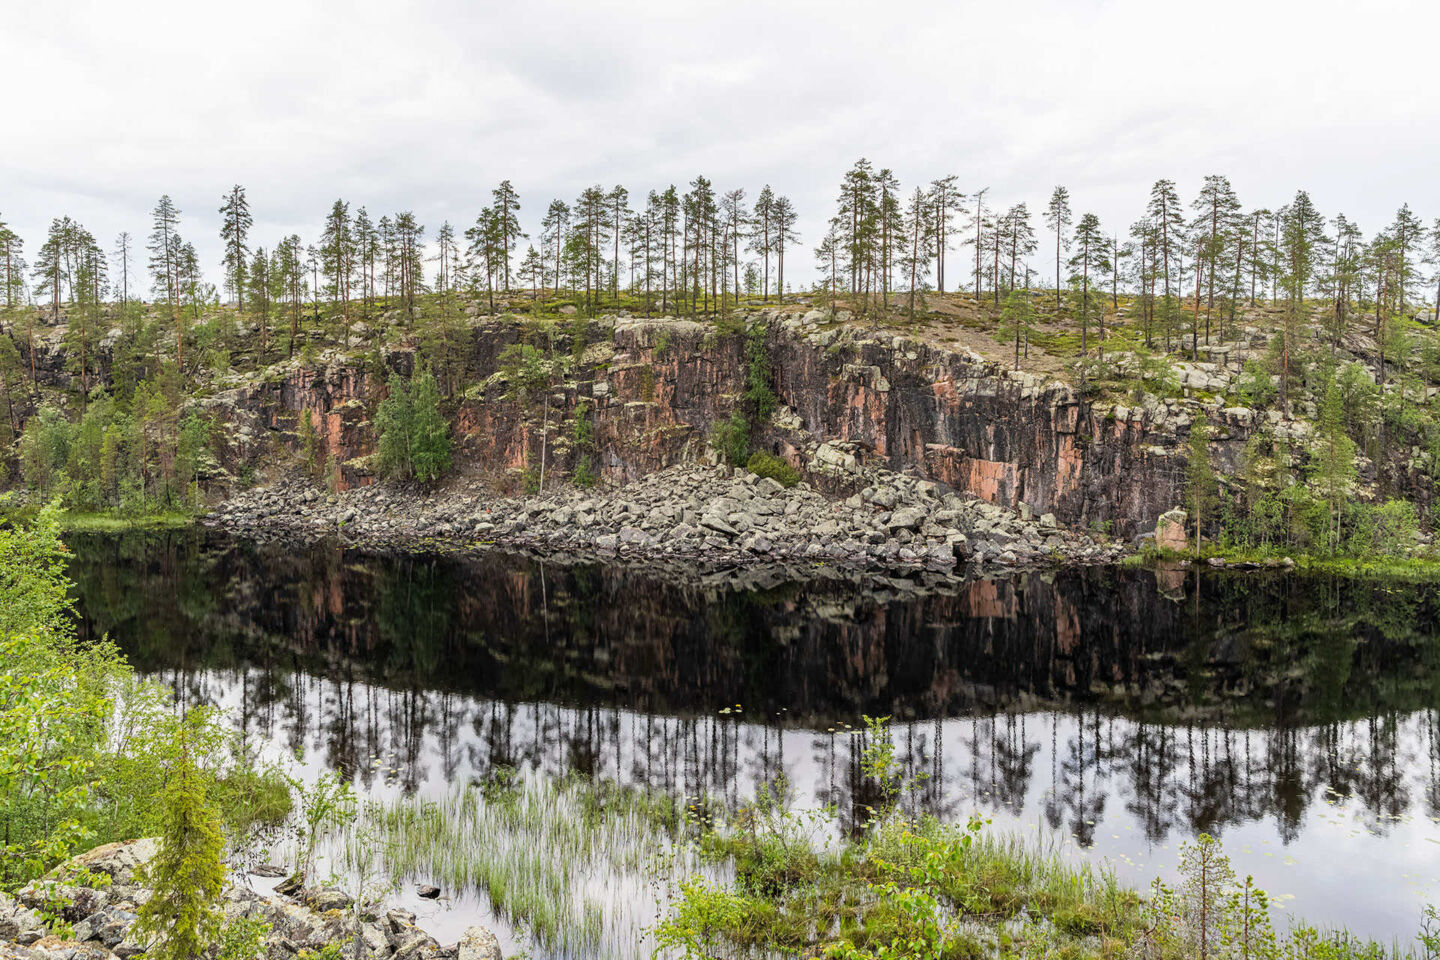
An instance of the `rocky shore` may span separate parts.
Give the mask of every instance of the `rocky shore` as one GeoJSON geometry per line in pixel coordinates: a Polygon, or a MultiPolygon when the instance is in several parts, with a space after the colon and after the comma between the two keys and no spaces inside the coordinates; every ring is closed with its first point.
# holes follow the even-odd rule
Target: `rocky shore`
{"type": "MultiPolygon", "coordinates": [[[[20,891],[13,899],[0,893],[0,960],[113,960],[145,955],[148,946],[134,932],[139,907],[150,897],[141,880],[140,869],[158,850],[157,840],[144,839],[94,848],[20,891]]],[[[222,896],[223,923],[245,918],[267,925],[261,951],[266,960],[290,960],[335,944],[352,944],[357,928],[368,958],[383,960],[501,960],[501,950],[495,936],[482,927],[470,927],[456,944],[444,946],[417,926],[415,915],[406,910],[368,904],[357,912],[352,897],[337,889],[307,889],[294,882],[278,884],[276,893],[265,895],[242,882],[231,882],[222,896]]]]}
{"type": "Polygon", "coordinates": [[[816,461],[839,460],[850,472],[852,494],[826,495],[804,480],[788,488],[775,480],[724,466],[684,465],[662,470],[630,483],[583,490],[570,487],[541,495],[496,499],[477,489],[449,489],[437,494],[376,485],[330,494],[302,480],[285,480],[239,494],[215,509],[204,522],[249,536],[309,540],[336,538],[353,545],[379,548],[428,544],[453,548],[507,547],[560,556],[609,560],[689,560],[708,567],[758,564],[826,565],[868,571],[919,569],[948,572],[969,567],[1000,568],[1113,562],[1125,552],[1123,545],[1100,536],[1063,529],[1052,515],[1009,510],[910,475],[872,467],[856,474],[845,450],[827,444],[816,461]]]}

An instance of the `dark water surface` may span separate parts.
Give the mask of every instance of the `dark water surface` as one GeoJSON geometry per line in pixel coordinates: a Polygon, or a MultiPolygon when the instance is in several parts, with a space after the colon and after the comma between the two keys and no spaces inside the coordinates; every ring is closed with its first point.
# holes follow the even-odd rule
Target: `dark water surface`
{"type": "Polygon", "coordinates": [[[869,797],[859,766],[861,715],[891,715],[901,755],[912,771],[926,773],[916,804],[955,820],[978,808],[1000,828],[1034,833],[1080,857],[1108,860],[1128,883],[1173,874],[1179,843],[1203,831],[1222,837],[1240,875],[1251,873],[1293,913],[1385,938],[1412,936],[1423,903],[1440,897],[1440,604],[1434,589],[1280,575],[1084,570],[938,585],[864,585],[837,578],[743,590],[717,582],[679,586],[621,567],[561,567],[501,554],[479,559],[379,557],[326,546],[300,550],[187,533],[70,537],[83,631],[110,634],[140,671],[167,681],[185,701],[220,703],[256,742],[349,773],[362,790],[440,792],[505,765],[571,772],[738,800],[783,771],[804,803],[835,803],[848,829],[869,797]]]}

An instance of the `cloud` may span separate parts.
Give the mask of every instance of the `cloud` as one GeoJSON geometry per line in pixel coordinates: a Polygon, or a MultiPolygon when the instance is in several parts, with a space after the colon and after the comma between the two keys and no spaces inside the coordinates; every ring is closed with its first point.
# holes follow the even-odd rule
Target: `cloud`
{"type": "MultiPolygon", "coordinates": [[[[148,231],[148,211],[160,193],[170,193],[184,212],[183,229],[217,276],[219,197],[232,182],[249,187],[259,244],[293,231],[311,239],[336,196],[379,213],[413,208],[433,232],[443,219],[468,226],[502,177],[516,183],[531,232],[550,197],[572,198],[589,183],[625,183],[633,198],[704,172],[721,189],[772,185],[796,199],[805,246],[819,240],[843,171],[860,155],[895,170],[905,187],[955,172],[965,190],[989,185],[989,204],[1027,203],[1037,212],[1056,183],[1068,184],[1075,205],[1121,231],[1140,214],[1151,181],[1170,176],[1189,195],[1207,172],[1228,173],[1250,206],[1278,206],[1303,186],[1329,215],[1343,211],[1375,230],[1405,201],[1426,217],[1440,214],[1432,161],[1440,145],[1440,96],[1422,51],[1404,45],[1440,27],[1440,11],[1419,2],[1344,3],[1217,0],[1202,7],[1126,0],[1000,4],[736,2],[329,2],[262,0],[240,7],[148,0],[120,5],[61,1],[9,11],[0,50],[13,91],[4,108],[6,149],[0,152],[0,214],[37,246],[51,217],[73,215],[100,237],[148,231]]],[[[805,283],[809,256],[790,258],[790,275],[805,283]]]]}

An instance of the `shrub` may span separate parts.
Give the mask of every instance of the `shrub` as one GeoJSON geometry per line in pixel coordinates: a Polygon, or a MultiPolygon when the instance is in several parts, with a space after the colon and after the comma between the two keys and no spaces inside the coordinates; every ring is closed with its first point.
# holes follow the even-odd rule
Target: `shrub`
{"type": "Polygon", "coordinates": [[[746,462],[750,439],[750,425],[748,419],[741,413],[737,411],[728,419],[716,423],[712,429],[710,440],[713,447],[727,463],[738,467],[746,462]]]}
{"type": "Polygon", "coordinates": [[[758,476],[774,479],[786,488],[795,486],[801,478],[799,472],[786,461],[776,456],[760,451],[751,456],[746,465],[746,469],[758,476]]]}
{"type": "Polygon", "coordinates": [[[598,480],[598,476],[591,462],[590,456],[586,454],[581,456],[577,462],[572,475],[572,481],[574,485],[582,489],[588,489],[594,486],[598,480]]]}

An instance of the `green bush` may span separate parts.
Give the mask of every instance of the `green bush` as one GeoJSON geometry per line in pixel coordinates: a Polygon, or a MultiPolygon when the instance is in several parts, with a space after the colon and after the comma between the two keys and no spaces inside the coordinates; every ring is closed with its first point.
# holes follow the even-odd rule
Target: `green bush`
{"type": "Polygon", "coordinates": [[[746,465],[746,469],[757,476],[770,478],[775,480],[787,488],[795,486],[799,481],[801,477],[800,473],[786,461],[776,456],[760,451],[751,456],[746,465]]]}
{"type": "Polygon", "coordinates": [[[448,470],[451,462],[451,439],[448,424],[440,411],[440,398],[434,375],[424,369],[410,382],[396,374],[391,376],[387,385],[387,397],[380,405],[375,418],[375,427],[378,438],[378,466],[385,476],[404,478],[412,476],[423,483],[431,482],[448,470]]]}
{"type": "Polygon", "coordinates": [[[746,463],[750,440],[750,425],[748,419],[741,413],[737,411],[729,419],[717,422],[712,429],[710,440],[713,447],[727,463],[736,466],[746,463]]]}
{"type": "Polygon", "coordinates": [[[582,489],[588,489],[594,486],[598,480],[598,476],[591,462],[590,456],[586,454],[579,457],[572,474],[572,483],[582,489]]]}

